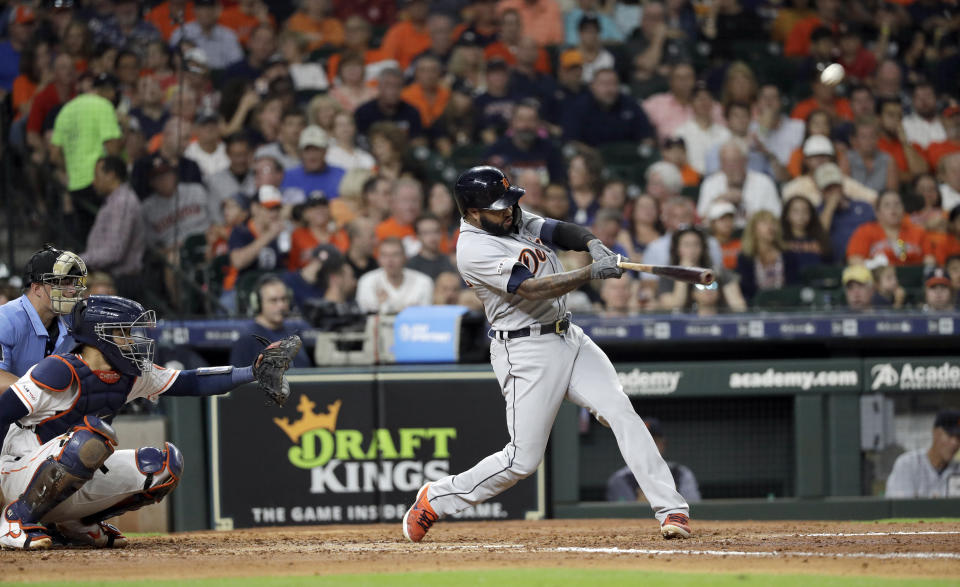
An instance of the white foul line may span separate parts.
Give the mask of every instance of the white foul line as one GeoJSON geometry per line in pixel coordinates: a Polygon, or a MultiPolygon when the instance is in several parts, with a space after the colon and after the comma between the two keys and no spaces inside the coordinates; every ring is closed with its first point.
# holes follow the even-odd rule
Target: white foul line
{"type": "Polygon", "coordinates": [[[854,533],[822,533],[800,534],[783,534],[779,536],[817,537],[853,537],[876,536],[927,535],[960,535],[960,531],[896,531],[894,532],[876,532],[854,533]]]}
{"type": "Polygon", "coordinates": [[[651,549],[598,548],[578,547],[558,547],[547,549],[535,549],[539,552],[569,552],[599,554],[674,555],[756,557],[785,557],[854,558],[885,559],[951,559],[960,560],[960,553],[927,553],[923,552],[909,553],[837,553],[790,551],[775,551],[759,552],[712,550],[673,550],[651,549]]]}

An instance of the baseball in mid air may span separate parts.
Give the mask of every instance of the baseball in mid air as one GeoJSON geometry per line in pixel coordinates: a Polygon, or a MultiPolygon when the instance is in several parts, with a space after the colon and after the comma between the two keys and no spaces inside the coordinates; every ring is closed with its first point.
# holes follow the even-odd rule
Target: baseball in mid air
{"type": "Polygon", "coordinates": [[[823,84],[829,86],[833,86],[839,84],[844,78],[845,74],[845,70],[843,66],[837,63],[832,63],[825,68],[821,73],[820,79],[823,84]]]}

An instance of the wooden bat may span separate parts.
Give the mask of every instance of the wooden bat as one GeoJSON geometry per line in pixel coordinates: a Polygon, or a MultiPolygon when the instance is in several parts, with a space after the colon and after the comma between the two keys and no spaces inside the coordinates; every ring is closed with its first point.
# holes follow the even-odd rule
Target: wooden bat
{"type": "Polygon", "coordinates": [[[621,261],[617,264],[621,269],[650,273],[689,283],[704,285],[709,285],[713,283],[715,279],[714,272],[710,269],[698,267],[673,266],[663,265],[653,265],[629,262],[625,261],[621,261]]]}

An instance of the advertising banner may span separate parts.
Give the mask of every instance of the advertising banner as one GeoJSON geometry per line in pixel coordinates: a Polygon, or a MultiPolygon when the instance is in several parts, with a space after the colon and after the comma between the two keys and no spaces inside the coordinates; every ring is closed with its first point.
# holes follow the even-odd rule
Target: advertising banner
{"type": "Polygon", "coordinates": [[[864,376],[868,392],[903,391],[929,391],[960,390],[960,359],[941,357],[869,360],[864,363],[864,376]]]}
{"type": "MultiPolygon", "coordinates": [[[[211,400],[211,468],[214,527],[220,529],[281,525],[376,522],[399,523],[422,483],[466,470],[488,455],[502,449],[508,441],[501,391],[492,373],[428,373],[406,372],[382,379],[373,374],[345,377],[334,375],[298,376],[293,379],[291,399],[284,408],[265,406],[263,398],[251,386],[211,400]]],[[[488,502],[461,513],[458,517],[477,519],[518,519],[543,516],[543,484],[541,471],[488,502]]]]}
{"type": "Polygon", "coordinates": [[[463,306],[428,306],[426,307],[407,307],[396,316],[394,324],[394,346],[392,350],[396,363],[421,363],[456,362],[458,358],[461,316],[469,310],[463,306]]]}

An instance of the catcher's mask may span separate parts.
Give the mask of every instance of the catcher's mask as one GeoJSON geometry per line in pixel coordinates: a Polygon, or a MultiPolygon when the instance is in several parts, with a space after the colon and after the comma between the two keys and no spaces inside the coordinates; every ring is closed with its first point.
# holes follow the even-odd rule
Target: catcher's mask
{"type": "Polygon", "coordinates": [[[33,255],[26,265],[26,283],[36,283],[50,286],[50,293],[51,309],[55,314],[62,315],[70,314],[76,302],[82,299],[83,295],[87,288],[87,269],[84,260],[73,252],[56,249],[48,243],[44,248],[33,255]]]}
{"type": "Polygon", "coordinates": [[[152,370],[156,342],[147,334],[147,329],[156,327],[156,318],[153,310],[146,310],[137,302],[117,296],[91,296],[75,305],[72,313],[73,323],[71,331],[77,343],[91,345],[101,351],[112,366],[126,375],[139,376],[152,370]]]}

